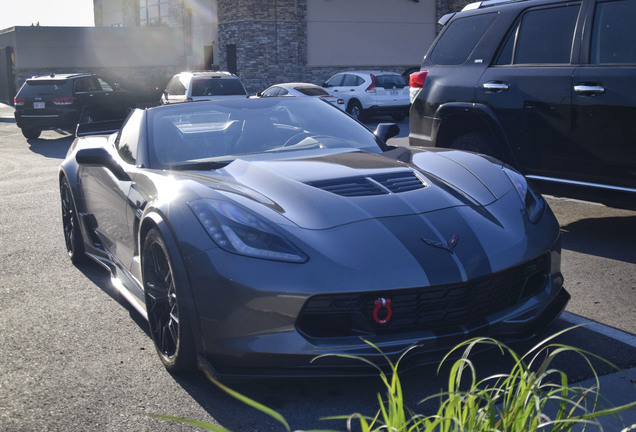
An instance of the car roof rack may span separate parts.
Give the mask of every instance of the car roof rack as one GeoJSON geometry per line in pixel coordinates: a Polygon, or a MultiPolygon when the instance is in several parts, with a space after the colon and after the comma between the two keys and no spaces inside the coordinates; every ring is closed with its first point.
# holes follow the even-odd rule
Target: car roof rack
{"type": "Polygon", "coordinates": [[[467,4],[462,10],[463,11],[473,10],[487,7],[510,3],[515,3],[524,1],[528,0],[482,0],[484,1],[479,1],[467,4]]]}

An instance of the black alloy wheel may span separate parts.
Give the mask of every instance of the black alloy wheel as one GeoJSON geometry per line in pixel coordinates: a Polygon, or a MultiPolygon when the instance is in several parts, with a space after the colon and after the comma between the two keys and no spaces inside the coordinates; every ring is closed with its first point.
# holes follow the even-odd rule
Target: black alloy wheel
{"type": "Polygon", "coordinates": [[[362,121],[364,120],[362,106],[359,101],[355,100],[349,103],[347,110],[350,116],[357,120],[362,121]]]}
{"type": "Polygon", "coordinates": [[[85,260],[84,246],[78,216],[74,202],[70,185],[66,177],[63,177],[60,181],[60,188],[62,215],[63,231],[68,255],[72,262],[76,264],[85,260]]]}
{"type": "Polygon", "coordinates": [[[195,363],[195,351],[192,336],[185,309],[181,307],[181,303],[172,262],[165,241],[157,229],[152,228],[147,234],[144,243],[142,255],[142,274],[144,285],[146,308],[151,335],[160,358],[167,370],[174,372],[193,370],[195,363]]]}

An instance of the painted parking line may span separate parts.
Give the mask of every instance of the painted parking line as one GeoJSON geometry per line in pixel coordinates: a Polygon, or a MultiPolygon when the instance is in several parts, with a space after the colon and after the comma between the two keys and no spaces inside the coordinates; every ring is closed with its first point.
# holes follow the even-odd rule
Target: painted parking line
{"type": "Polygon", "coordinates": [[[576,325],[582,324],[587,329],[613,339],[630,346],[631,347],[636,348],[636,336],[631,334],[599,323],[574,314],[564,311],[560,318],[569,323],[576,325]]]}

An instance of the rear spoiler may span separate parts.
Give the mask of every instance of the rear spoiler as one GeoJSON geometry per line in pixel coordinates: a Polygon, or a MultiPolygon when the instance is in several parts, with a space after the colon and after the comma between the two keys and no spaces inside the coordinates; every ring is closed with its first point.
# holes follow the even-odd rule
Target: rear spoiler
{"type": "Polygon", "coordinates": [[[105,135],[114,133],[119,131],[125,119],[116,120],[100,121],[87,123],[77,124],[75,136],[77,137],[93,135],[105,135]]]}

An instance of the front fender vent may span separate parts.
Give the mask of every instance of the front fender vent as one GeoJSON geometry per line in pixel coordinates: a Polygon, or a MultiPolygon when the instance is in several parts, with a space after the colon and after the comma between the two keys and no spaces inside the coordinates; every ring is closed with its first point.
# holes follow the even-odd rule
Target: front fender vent
{"type": "Polygon", "coordinates": [[[335,194],[348,197],[383,195],[394,193],[401,193],[421,189],[427,186],[413,171],[406,171],[394,173],[380,174],[369,176],[352,177],[330,180],[311,182],[307,184],[335,194]]]}

